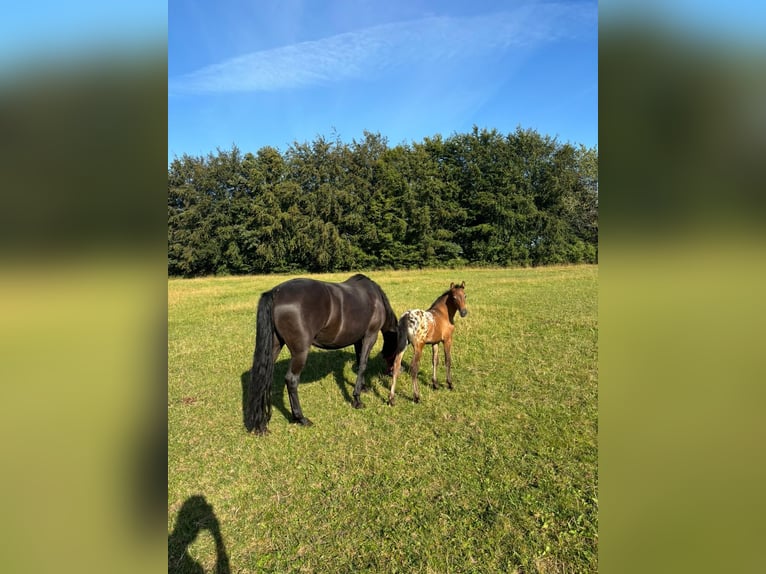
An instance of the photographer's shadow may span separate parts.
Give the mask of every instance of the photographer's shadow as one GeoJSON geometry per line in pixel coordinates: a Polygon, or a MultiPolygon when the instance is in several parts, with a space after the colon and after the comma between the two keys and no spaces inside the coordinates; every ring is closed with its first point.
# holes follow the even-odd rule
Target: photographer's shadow
{"type": "Polygon", "coordinates": [[[179,512],[173,532],[168,536],[168,574],[204,574],[205,570],[202,565],[191,556],[188,551],[189,546],[195,541],[200,531],[208,530],[215,540],[216,556],[216,563],[214,573],[219,574],[230,574],[229,557],[226,550],[219,522],[211,506],[202,495],[196,495],[187,499],[183,504],[179,512]]]}

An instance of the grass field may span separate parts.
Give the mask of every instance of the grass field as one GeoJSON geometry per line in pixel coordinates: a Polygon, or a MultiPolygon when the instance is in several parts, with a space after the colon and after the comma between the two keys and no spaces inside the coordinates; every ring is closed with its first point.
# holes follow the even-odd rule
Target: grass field
{"type": "MultiPolygon", "coordinates": [[[[254,345],[255,311],[260,294],[289,277],[271,276],[168,280],[168,523],[170,571],[183,571],[194,560],[213,573],[218,555],[227,557],[231,572],[595,572],[597,568],[597,266],[529,268],[367,272],[387,293],[397,316],[412,307],[425,308],[454,281],[465,281],[469,316],[457,317],[453,350],[453,392],[445,388],[442,352],[439,369],[440,390],[430,389],[430,350],[425,350],[420,371],[421,403],[414,403],[408,374],[398,379],[396,407],[385,404],[391,377],[383,376],[382,336],[374,347],[366,375],[372,390],[362,396],[367,408],[355,411],[349,404],[355,378],[353,349],[311,352],[298,389],[304,413],[316,424],[308,429],[291,423],[283,379],[290,354],[284,348],[277,361],[270,435],[260,438],[246,432],[242,423],[242,382],[250,367],[254,345]],[[219,523],[220,537],[204,529],[193,539],[196,530],[219,523]]],[[[317,276],[339,282],[352,273],[317,276]]],[[[411,346],[404,354],[404,366],[412,357],[411,346]]]]}

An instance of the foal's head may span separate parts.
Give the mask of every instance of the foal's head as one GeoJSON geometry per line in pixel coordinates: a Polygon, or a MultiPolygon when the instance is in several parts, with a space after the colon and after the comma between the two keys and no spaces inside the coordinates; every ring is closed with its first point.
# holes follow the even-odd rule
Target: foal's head
{"type": "Polygon", "coordinates": [[[452,301],[459,312],[461,317],[465,317],[468,313],[468,309],[466,308],[465,281],[458,285],[454,283],[451,283],[447,302],[452,301]]]}

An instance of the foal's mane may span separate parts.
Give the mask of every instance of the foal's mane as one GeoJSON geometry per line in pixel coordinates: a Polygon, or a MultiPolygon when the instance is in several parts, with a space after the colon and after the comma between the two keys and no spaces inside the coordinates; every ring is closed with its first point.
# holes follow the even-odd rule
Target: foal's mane
{"type": "MultiPolygon", "coordinates": [[[[435,308],[438,303],[443,299],[446,299],[451,293],[453,288],[462,289],[463,287],[459,285],[453,283],[452,286],[438,297],[436,299],[431,305],[428,310],[435,308]]],[[[446,306],[446,300],[445,303],[446,306]]]]}
{"type": "Polygon", "coordinates": [[[429,308],[429,310],[434,308],[442,299],[450,295],[451,290],[449,289],[446,291],[435,300],[429,308]]]}

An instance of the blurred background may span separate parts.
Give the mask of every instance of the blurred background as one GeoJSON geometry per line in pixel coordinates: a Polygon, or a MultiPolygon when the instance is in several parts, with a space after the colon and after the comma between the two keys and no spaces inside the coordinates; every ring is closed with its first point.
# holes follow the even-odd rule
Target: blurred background
{"type": "Polygon", "coordinates": [[[764,483],[762,410],[766,375],[762,358],[766,276],[766,197],[766,7],[754,2],[635,2],[607,0],[599,4],[599,87],[600,207],[599,400],[600,572],[677,572],[756,571],[760,561],[757,549],[764,503],[759,485],[764,483]]]}
{"type": "Polygon", "coordinates": [[[0,24],[0,325],[0,384],[4,399],[0,404],[0,507],[0,569],[4,572],[128,572],[162,570],[165,564],[166,432],[166,307],[164,198],[166,191],[167,4],[154,2],[108,3],[77,0],[65,3],[33,0],[4,7],[0,24]]]}
{"type": "MultiPolygon", "coordinates": [[[[132,572],[164,569],[166,525],[166,244],[167,94],[166,5],[154,3],[31,2],[5,9],[0,29],[0,283],[2,420],[0,570],[7,572],[132,572]]],[[[600,566],[602,572],[758,571],[763,498],[763,348],[766,245],[764,218],[766,115],[766,9],[757,2],[638,2],[607,0],[600,4],[599,25],[601,218],[600,265],[600,566]]]]}

